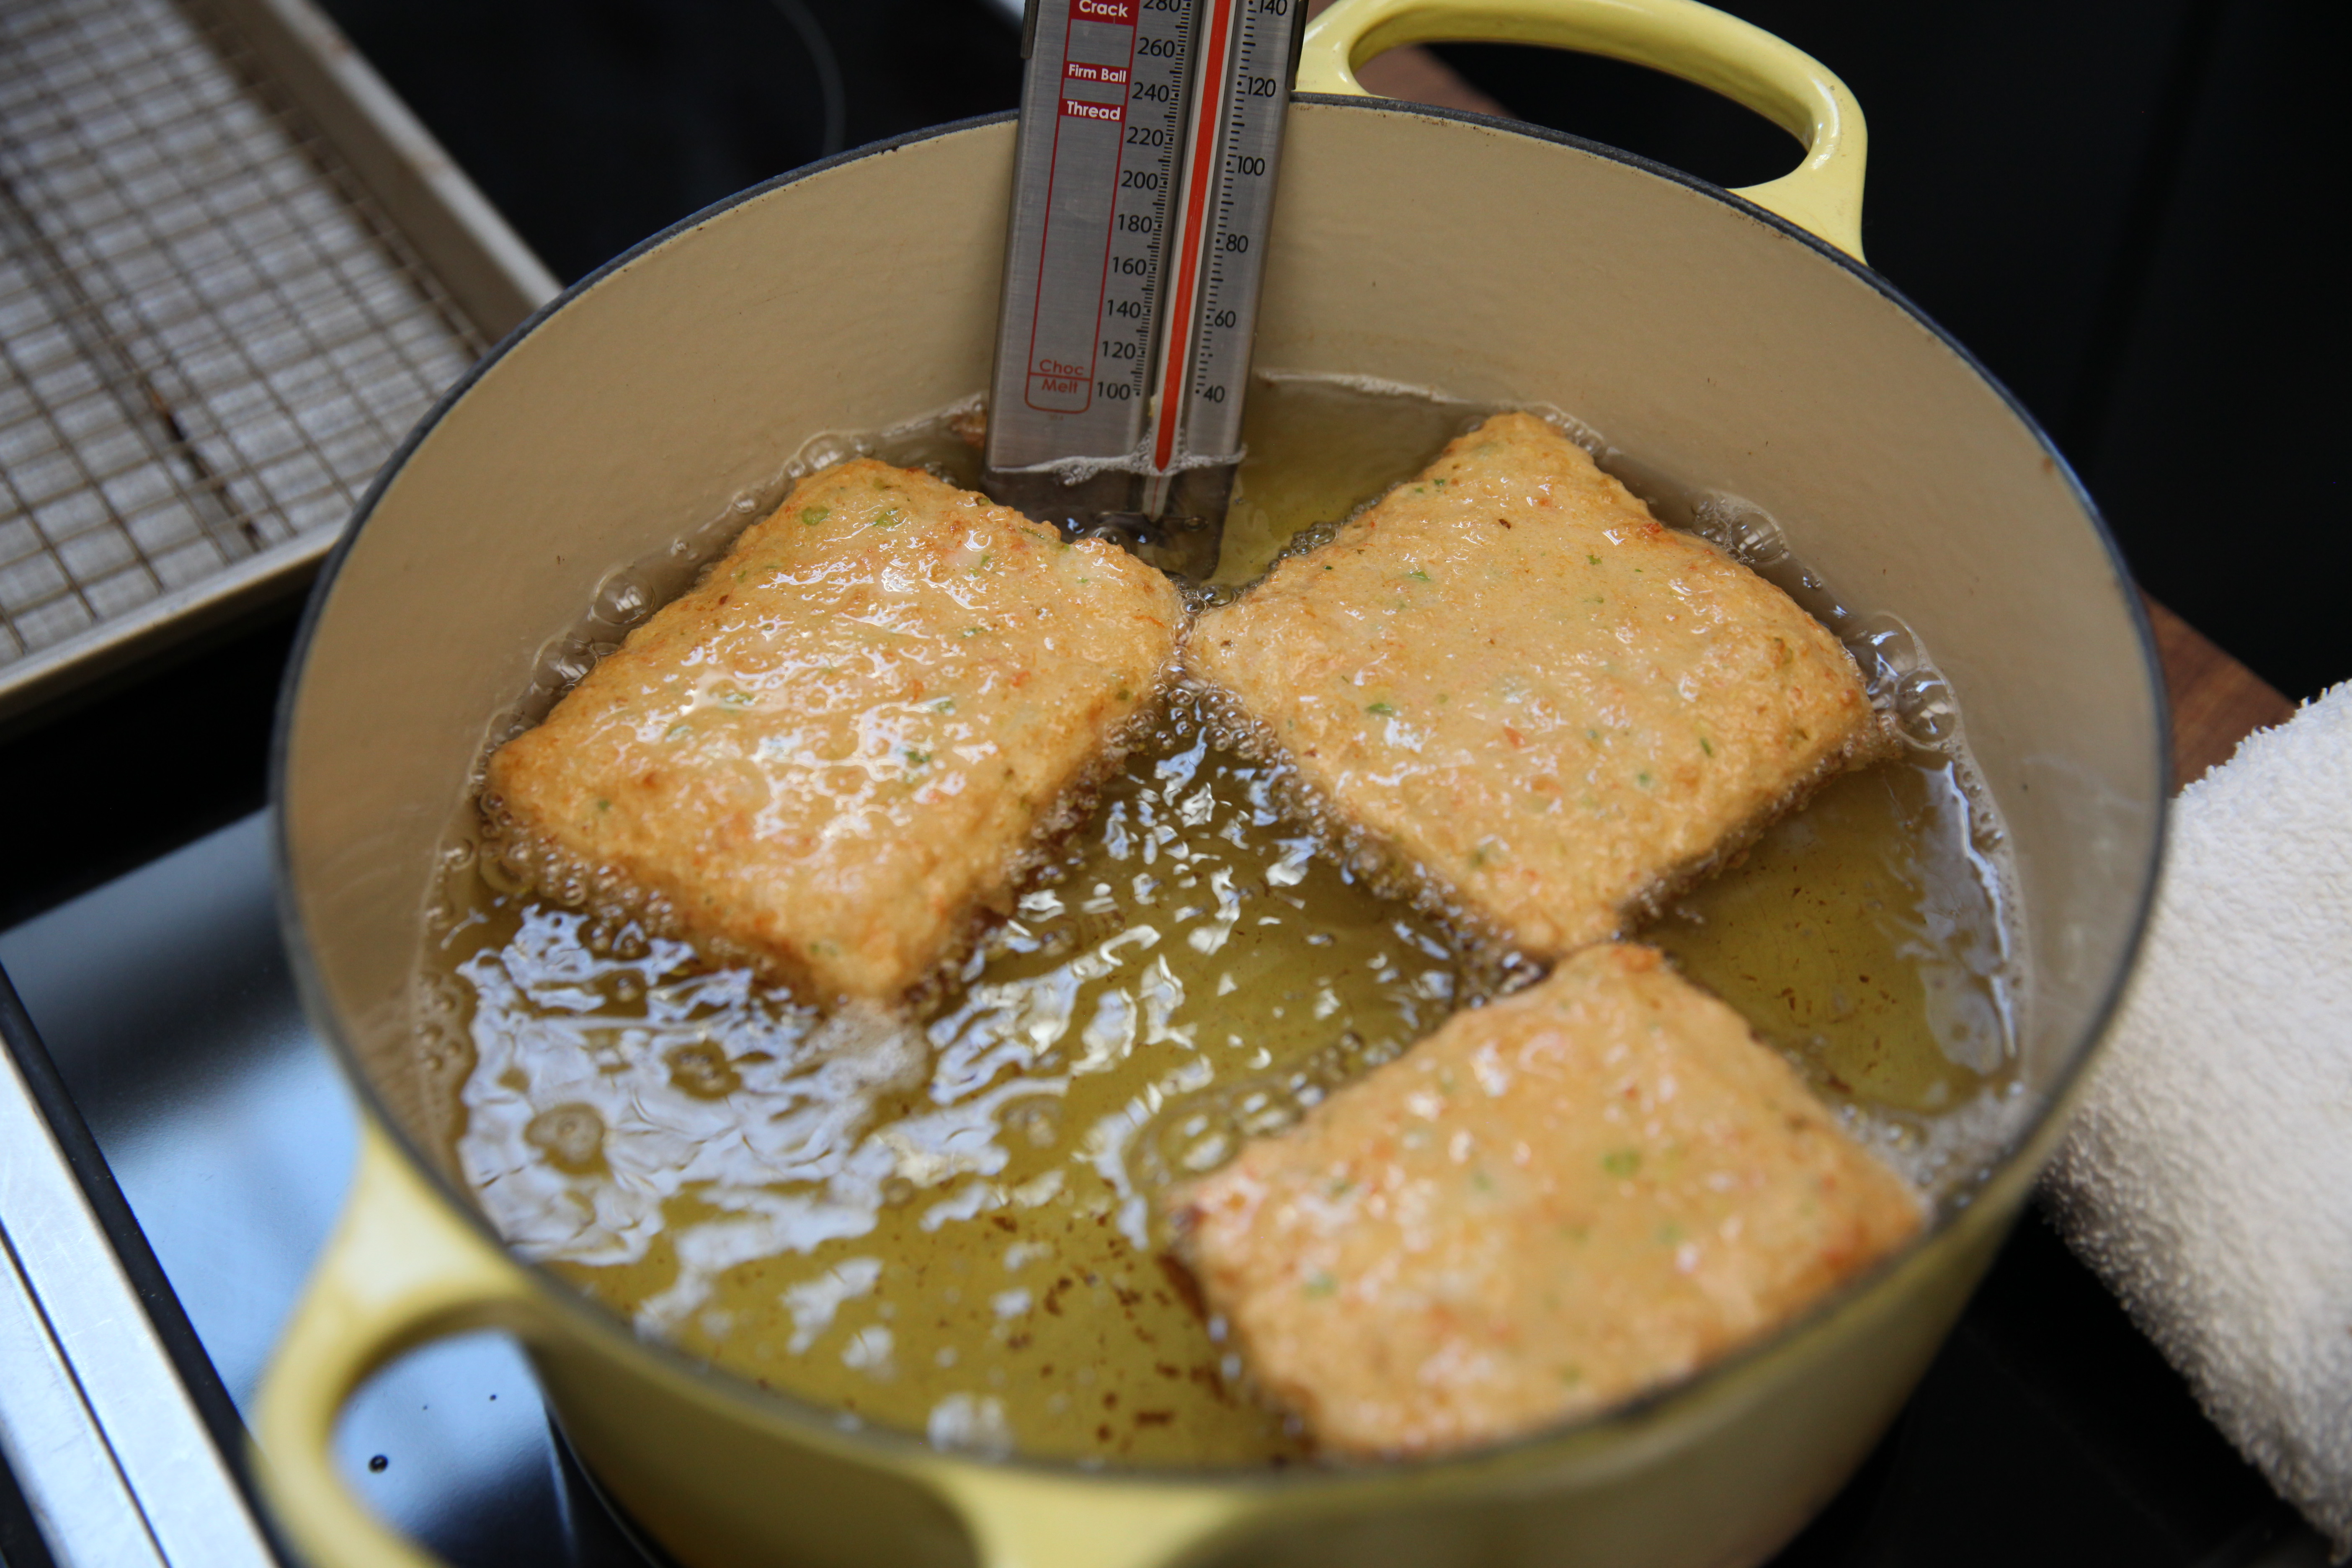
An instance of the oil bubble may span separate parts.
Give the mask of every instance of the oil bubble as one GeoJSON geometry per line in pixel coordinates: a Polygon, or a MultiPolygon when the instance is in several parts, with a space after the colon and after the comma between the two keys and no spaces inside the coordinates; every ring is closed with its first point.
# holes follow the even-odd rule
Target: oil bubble
{"type": "Polygon", "coordinates": [[[495,892],[506,896],[513,896],[527,891],[531,882],[528,875],[509,863],[504,855],[493,853],[481,855],[476,864],[481,881],[495,892]]]}
{"type": "Polygon", "coordinates": [[[649,613],[652,607],[651,597],[644,584],[637,580],[635,574],[624,571],[609,577],[596,597],[593,614],[610,626],[624,627],[633,626],[649,613]]]}
{"type": "Polygon", "coordinates": [[[706,1041],[672,1047],[665,1056],[671,1084],[686,1094],[703,1100],[721,1099],[741,1088],[741,1074],[730,1063],[724,1047],[714,1042],[706,1041]]]}
{"type": "Polygon", "coordinates": [[[1790,552],[1785,534],[1777,521],[1752,503],[1735,496],[1709,493],[1695,508],[1693,531],[1751,569],[1766,574],[1788,562],[1790,552]]]}
{"type": "Polygon", "coordinates": [[[1040,1098],[1020,1101],[1003,1113],[1003,1124],[1008,1132],[1024,1140],[1032,1147],[1040,1149],[1052,1148],[1061,1139],[1059,1105],[1054,1100],[1040,1098]]]}
{"type": "Polygon", "coordinates": [[[551,1164],[569,1174],[583,1175],[601,1173],[604,1168],[603,1149],[605,1129],[602,1117],[593,1106],[575,1102],[558,1105],[538,1114],[525,1126],[524,1140],[541,1152],[551,1164]]]}

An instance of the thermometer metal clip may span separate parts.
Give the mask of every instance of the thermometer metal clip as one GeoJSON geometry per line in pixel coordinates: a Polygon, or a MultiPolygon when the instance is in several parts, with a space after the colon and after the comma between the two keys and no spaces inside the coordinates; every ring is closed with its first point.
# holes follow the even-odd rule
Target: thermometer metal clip
{"type": "Polygon", "coordinates": [[[1283,128],[1307,0],[1030,0],[1024,31],[1025,76],[986,446],[987,488],[1000,500],[1072,533],[1114,538],[1164,570],[1198,581],[1213,574],[1241,446],[1241,420],[1283,128]]]}

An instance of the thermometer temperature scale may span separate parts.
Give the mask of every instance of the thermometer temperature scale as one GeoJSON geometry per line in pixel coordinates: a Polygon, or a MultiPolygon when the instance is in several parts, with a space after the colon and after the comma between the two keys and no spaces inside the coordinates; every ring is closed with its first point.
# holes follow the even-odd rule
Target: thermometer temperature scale
{"type": "Polygon", "coordinates": [[[1031,0],[1024,28],[1026,70],[986,448],[989,489],[1001,500],[1072,531],[1112,536],[1164,569],[1198,581],[1214,571],[1223,521],[1241,449],[1241,418],[1283,126],[1303,26],[1305,0],[1031,0]]]}

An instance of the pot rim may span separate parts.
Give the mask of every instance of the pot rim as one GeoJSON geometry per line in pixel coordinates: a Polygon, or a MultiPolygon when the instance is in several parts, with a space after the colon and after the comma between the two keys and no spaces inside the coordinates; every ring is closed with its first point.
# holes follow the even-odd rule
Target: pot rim
{"type": "Polygon", "coordinates": [[[1969,1185],[1944,1202],[1916,1238],[1759,1339],[1711,1360],[1689,1375],[1604,1410],[1493,1444],[1457,1452],[1297,1466],[1082,1466],[1077,1460],[939,1449],[917,1434],[875,1424],[844,1427],[836,1410],[782,1390],[764,1388],[662,1342],[638,1336],[621,1317],[513,1251],[479,1209],[382,1109],[315,969],[292,877],[285,806],[291,724],[312,642],[342,567],[388,489],[423,442],[488,372],[554,313],[639,258],[730,210],[805,179],[936,139],[1018,121],[1011,110],[921,128],[807,163],[712,203],[622,251],[565,288],[507,333],[438,398],[380,468],[319,570],[298,626],[278,699],[268,761],[273,876],[280,932],[304,1009],[370,1118],[446,1206],[534,1285],[541,1300],[610,1352],[641,1355],[709,1395],[797,1428],[804,1438],[836,1452],[864,1450],[876,1463],[1005,1470],[1078,1483],[1142,1488],[1215,1487],[1295,1498],[1484,1468],[1568,1443],[1630,1434],[1665,1407],[1699,1399],[1822,1321],[1868,1301],[1886,1280],[1969,1220],[1975,1194],[2045,1154],[2110,1026],[2139,959],[2165,858],[2172,733],[2152,626],[2117,542],[2074,469],[2024,405],[1972,353],[1876,270],[1819,237],[1727,189],[1638,154],[1526,121],[1403,100],[1300,92],[1290,100],[1320,108],[1420,116],[1526,136],[1631,167],[1714,199],[1803,245],[1893,303],[1991,389],[2032,437],[2091,527],[2120,586],[2156,705],[2155,809],[2148,861],[2133,902],[2124,950],[2072,1053],[2035,1107],[1969,1185]]]}

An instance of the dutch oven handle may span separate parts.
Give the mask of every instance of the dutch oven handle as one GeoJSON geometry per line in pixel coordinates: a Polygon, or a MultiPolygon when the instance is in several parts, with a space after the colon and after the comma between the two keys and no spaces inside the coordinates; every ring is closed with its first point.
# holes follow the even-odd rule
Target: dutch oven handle
{"type": "Polygon", "coordinates": [[[329,1568],[436,1568],[434,1558],[385,1526],[345,1485],[332,1459],[336,1415],[371,1373],[410,1348],[453,1334],[490,1327],[527,1332],[548,1318],[530,1278],[451,1215],[381,1129],[363,1116],[353,1184],[338,1226],[316,1266],[262,1384],[256,1415],[253,1468],[278,1525],[305,1561],[329,1568]]]}
{"type": "Polygon", "coordinates": [[[1808,148],[1802,163],[1784,177],[1734,192],[1862,260],[1860,223],[1866,151],[1865,121],[1852,92],[1822,64],[1773,35],[1695,0],[1340,0],[1308,26],[1296,86],[1303,92],[1372,97],[1355,78],[1355,68],[1390,48],[1431,42],[1520,43],[1563,48],[1613,58],[1679,77],[1727,97],[1788,130],[1808,148]]]}
{"type": "MultiPolygon", "coordinates": [[[[336,1416],[370,1374],[411,1348],[457,1333],[496,1328],[541,1341],[564,1331],[533,1277],[454,1214],[383,1129],[363,1115],[354,1179],[342,1216],[310,1277],[260,1387],[250,1460],[275,1521],[302,1560],[321,1568],[440,1568],[434,1556],[384,1525],[346,1485],[333,1460],[336,1416]]],[[[1124,1484],[1113,1478],[1040,1474],[942,1455],[914,1467],[963,1519],[980,1568],[1161,1568],[1250,1511],[1246,1498],[1220,1486],[1124,1484]]]]}

